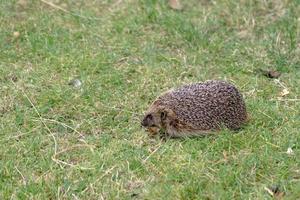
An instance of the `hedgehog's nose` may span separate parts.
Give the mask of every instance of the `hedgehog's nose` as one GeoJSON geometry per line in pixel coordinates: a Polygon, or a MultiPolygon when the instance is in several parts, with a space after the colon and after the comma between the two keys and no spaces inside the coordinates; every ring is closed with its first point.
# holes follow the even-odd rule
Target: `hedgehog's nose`
{"type": "Polygon", "coordinates": [[[148,124],[147,120],[144,118],[141,123],[141,126],[146,127],[148,124]]]}

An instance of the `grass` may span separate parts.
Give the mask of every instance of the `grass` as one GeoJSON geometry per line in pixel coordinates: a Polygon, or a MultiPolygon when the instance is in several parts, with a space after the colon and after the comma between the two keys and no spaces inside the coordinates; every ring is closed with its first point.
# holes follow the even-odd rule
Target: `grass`
{"type": "Polygon", "coordinates": [[[264,188],[277,184],[286,194],[285,199],[299,199],[300,178],[300,88],[300,1],[236,1],[232,0],[210,1],[182,1],[185,10],[177,12],[168,8],[166,1],[151,0],[51,1],[60,8],[41,1],[19,0],[2,0],[0,6],[0,93],[0,199],[272,199],[264,188]],[[251,119],[246,127],[237,134],[224,130],[218,136],[164,141],[149,138],[141,128],[139,121],[147,107],[161,92],[180,85],[208,79],[223,79],[233,82],[243,93],[251,119]],[[273,69],[283,73],[278,81],[267,78],[258,73],[257,69],[273,69]],[[78,89],[68,84],[74,78],[80,79],[83,83],[78,89]],[[279,98],[284,87],[288,88],[289,94],[279,98]],[[292,156],[285,153],[289,147],[294,150],[292,156]]]}

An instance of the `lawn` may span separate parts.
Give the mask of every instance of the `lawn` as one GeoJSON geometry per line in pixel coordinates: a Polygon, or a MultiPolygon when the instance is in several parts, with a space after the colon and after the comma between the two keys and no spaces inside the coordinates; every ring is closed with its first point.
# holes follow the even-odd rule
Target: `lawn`
{"type": "Polygon", "coordinates": [[[0,9],[0,199],[273,199],[266,188],[278,187],[277,197],[284,193],[284,199],[300,199],[300,0],[269,1],[223,0],[218,1],[200,0],[182,1],[183,11],[171,10],[166,1],[150,0],[65,0],[1,0],[0,9]],[[163,92],[186,83],[205,81],[209,79],[223,79],[235,84],[244,96],[250,117],[248,124],[238,132],[224,130],[215,136],[196,138],[162,140],[148,137],[140,125],[143,113],[154,99],[163,92]],[[276,70],[282,74],[278,79],[267,78],[259,70],[276,70]]]}

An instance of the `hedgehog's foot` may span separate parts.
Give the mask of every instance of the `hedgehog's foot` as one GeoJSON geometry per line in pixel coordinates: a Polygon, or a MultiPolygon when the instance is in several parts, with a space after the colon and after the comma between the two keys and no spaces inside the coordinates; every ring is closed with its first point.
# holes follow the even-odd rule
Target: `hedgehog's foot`
{"type": "Polygon", "coordinates": [[[153,137],[159,134],[160,133],[160,129],[157,127],[149,127],[148,129],[147,127],[148,136],[153,137]]]}

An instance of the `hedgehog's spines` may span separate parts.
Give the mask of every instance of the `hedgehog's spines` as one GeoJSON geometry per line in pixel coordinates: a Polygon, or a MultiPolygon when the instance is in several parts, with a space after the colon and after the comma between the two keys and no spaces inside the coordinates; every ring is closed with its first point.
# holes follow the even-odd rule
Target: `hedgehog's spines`
{"type": "Polygon", "coordinates": [[[152,113],[154,120],[153,124],[160,128],[164,128],[166,132],[173,136],[196,135],[209,132],[220,129],[223,125],[230,129],[238,129],[247,119],[246,107],[242,96],[236,88],[231,84],[224,81],[218,81],[214,80],[212,81],[207,81],[203,83],[196,83],[183,86],[177,89],[171,90],[165,93],[156,99],[150,107],[147,113],[152,113]],[[164,120],[160,118],[162,110],[166,110],[166,116],[164,120]]]}

